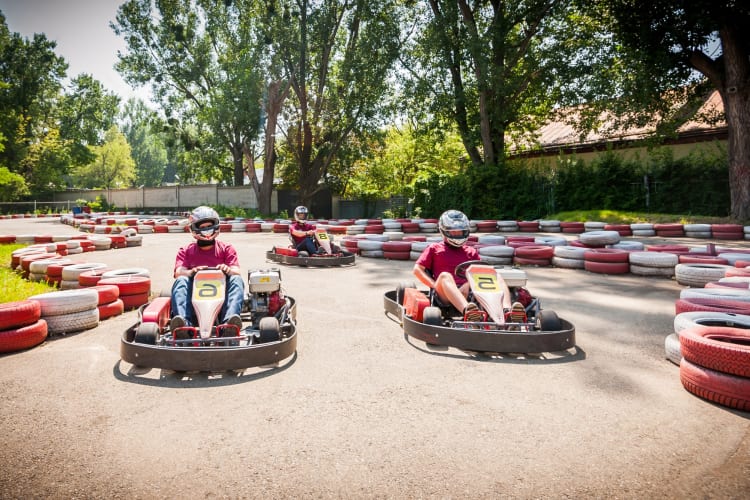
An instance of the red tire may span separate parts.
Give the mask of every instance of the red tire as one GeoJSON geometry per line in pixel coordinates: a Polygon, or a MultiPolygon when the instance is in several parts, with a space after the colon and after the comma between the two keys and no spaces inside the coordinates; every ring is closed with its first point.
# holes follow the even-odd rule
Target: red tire
{"type": "Polygon", "coordinates": [[[629,254],[626,250],[610,248],[597,248],[595,249],[591,249],[584,251],[584,260],[591,262],[608,263],[625,263],[629,262],[629,254]]]}
{"type": "Polygon", "coordinates": [[[46,273],[48,279],[54,279],[60,281],[62,273],[62,269],[66,266],[81,262],[66,261],[68,262],[63,262],[54,264],[50,264],[47,266],[46,273]]]}
{"type": "Polygon", "coordinates": [[[560,225],[562,233],[575,234],[579,234],[585,232],[585,224],[582,222],[561,222],[560,225]]]}
{"type": "Polygon", "coordinates": [[[663,252],[678,254],[686,254],[690,252],[690,248],[688,246],[680,245],[660,244],[655,245],[647,245],[645,249],[646,251],[663,252]]]}
{"type": "Polygon", "coordinates": [[[632,236],[632,230],[629,224],[605,224],[603,229],[606,231],[616,231],[622,236],[632,236]]]}
{"type": "Polygon", "coordinates": [[[408,253],[411,249],[411,241],[385,241],[382,246],[382,250],[385,252],[406,252],[408,253]]]}
{"type": "Polygon", "coordinates": [[[96,269],[85,271],[78,276],[79,285],[83,287],[94,286],[102,279],[102,275],[107,272],[113,270],[108,267],[106,268],[96,269]]]}
{"type": "Polygon", "coordinates": [[[127,295],[120,295],[119,300],[123,301],[124,309],[127,310],[132,310],[137,308],[149,302],[149,292],[144,293],[133,294],[127,295]]]}
{"type": "Polygon", "coordinates": [[[35,346],[43,342],[47,337],[48,333],[46,320],[40,319],[32,324],[17,328],[0,331],[0,353],[14,352],[35,346]]]}
{"type": "Polygon", "coordinates": [[[694,364],[722,372],[748,378],[750,377],[750,332],[744,329],[715,326],[699,326],[684,329],[679,333],[681,350],[684,357],[694,364]]]}
{"type": "Polygon", "coordinates": [[[518,221],[518,225],[519,231],[524,232],[539,232],[539,225],[538,221],[518,221]]]}
{"type": "Polygon", "coordinates": [[[584,269],[590,272],[602,274],[626,274],[630,272],[630,266],[628,262],[597,262],[584,259],[584,269]]]}
{"type": "Polygon", "coordinates": [[[125,307],[124,302],[119,298],[109,303],[103,304],[98,305],[99,315],[100,320],[106,319],[115,316],[119,315],[124,313],[125,307]]]}
{"type": "Polygon", "coordinates": [[[0,304],[0,330],[7,330],[29,325],[35,323],[40,319],[41,311],[41,307],[39,301],[29,300],[18,301],[3,303],[0,304]]]}
{"type": "Polygon", "coordinates": [[[0,235],[0,243],[4,244],[11,243],[15,243],[16,239],[16,235],[0,235]]]}
{"type": "Polygon", "coordinates": [[[515,248],[514,256],[521,258],[536,259],[551,259],[554,255],[554,246],[538,245],[524,245],[515,248]]]}
{"type": "Polygon", "coordinates": [[[147,296],[150,290],[151,282],[149,277],[134,275],[123,275],[118,277],[103,278],[99,280],[98,285],[117,285],[120,291],[120,299],[125,295],[146,294],[147,296]]]}
{"type": "Polygon", "coordinates": [[[692,363],[683,357],[680,363],[680,379],[683,386],[687,391],[699,397],[726,407],[737,409],[743,411],[750,411],[750,378],[740,377],[715,371],[692,363]]]}
{"type": "Polygon", "coordinates": [[[711,264],[728,265],[728,260],[714,256],[706,255],[696,255],[692,253],[685,254],[678,254],[678,263],[696,263],[711,264]]]}
{"type": "Polygon", "coordinates": [[[289,230],[289,224],[281,223],[275,223],[272,228],[273,233],[287,233],[289,230]]]}
{"type": "Polygon", "coordinates": [[[21,258],[20,263],[22,270],[28,272],[31,262],[38,260],[45,259],[49,259],[59,257],[59,254],[55,253],[38,253],[32,254],[21,258]]]}
{"type": "Polygon", "coordinates": [[[397,251],[383,251],[383,258],[391,260],[410,260],[410,251],[401,252],[397,251]]]}
{"type": "Polygon", "coordinates": [[[750,315],[750,303],[742,301],[727,300],[708,298],[682,298],[675,301],[675,314],[679,314],[683,312],[691,312],[702,311],[713,312],[732,313],[746,315],[750,315]]]}
{"type": "Polygon", "coordinates": [[[98,295],[98,305],[107,304],[116,300],[119,298],[120,292],[119,287],[116,285],[101,284],[90,287],[97,291],[98,295]]]}
{"type": "Polygon", "coordinates": [[[725,277],[750,277],[750,268],[733,268],[731,267],[726,270],[725,277]]]}

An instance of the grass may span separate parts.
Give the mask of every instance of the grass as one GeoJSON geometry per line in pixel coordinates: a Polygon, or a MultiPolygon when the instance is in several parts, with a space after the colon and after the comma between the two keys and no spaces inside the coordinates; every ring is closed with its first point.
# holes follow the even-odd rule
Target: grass
{"type": "Polygon", "coordinates": [[[2,244],[0,247],[0,303],[4,303],[24,300],[33,295],[44,293],[57,290],[56,288],[45,283],[37,282],[32,282],[22,278],[20,274],[10,268],[12,252],[27,245],[19,244],[2,244]]]}

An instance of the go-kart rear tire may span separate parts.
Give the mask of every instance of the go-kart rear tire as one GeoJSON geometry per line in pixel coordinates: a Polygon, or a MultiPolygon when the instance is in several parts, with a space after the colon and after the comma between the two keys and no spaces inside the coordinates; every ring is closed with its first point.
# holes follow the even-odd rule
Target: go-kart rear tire
{"type": "Polygon", "coordinates": [[[426,307],[423,311],[423,323],[428,325],[439,326],[442,324],[442,314],[440,308],[432,306],[426,307]]]}
{"type": "Polygon", "coordinates": [[[159,330],[158,323],[147,322],[149,323],[143,323],[138,326],[135,333],[134,342],[137,343],[152,345],[155,345],[159,330]]]}
{"type": "Polygon", "coordinates": [[[541,310],[538,315],[539,327],[541,331],[558,331],[562,329],[562,323],[559,318],[557,314],[553,311],[549,310],[541,310]]]}
{"type": "Polygon", "coordinates": [[[415,282],[401,282],[398,286],[396,292],[396,297],[398,305],[403,305],[405,293],[405,289],[410,288],[416,288],[415,282]]]}
{"type": "Polygon", "coordinates": [[[277,318],[273,317],[265,317],[260,320],[259,325],[259,342],[262,343],[271,342],[280,340],[280,326],[277,318]]]}

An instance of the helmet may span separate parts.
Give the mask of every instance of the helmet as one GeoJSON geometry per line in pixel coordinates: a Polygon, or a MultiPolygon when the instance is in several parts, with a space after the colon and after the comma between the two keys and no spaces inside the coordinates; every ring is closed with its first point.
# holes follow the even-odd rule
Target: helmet
{"type": "Polygon", "coordinates": [[[468,218],[463,212],[456,210],[447,210],[440,216],[439,223],[439,229],[444,238],[447,243],[455,247],[461,247],[466,241],[470,233],[470,224],[468,218]]]}
{"type": "Polygon", "coordinates": [[[220,222],[218,214],[213,208],[206,206],[199,206],[193,210],[189,218],[190,224],[190,230],[196,240],[200,241],[211,241],[216,238],[220,230],[219,224],[220,222]],[[200,227],[208,222],[212,223],[210,226],[200,227]]]}
{"type": "Polygon", "coordinates": [[[297,222],[306,221],[307,219],[308,211],[307,207],[303,206],[299,206],[295,208],[294,213],[294,217],[297,222]]]}

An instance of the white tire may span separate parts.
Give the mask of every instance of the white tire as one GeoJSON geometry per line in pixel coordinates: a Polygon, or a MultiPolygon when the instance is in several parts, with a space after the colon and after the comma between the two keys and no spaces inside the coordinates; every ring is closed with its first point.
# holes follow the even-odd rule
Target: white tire
{"type": "Polygon", "coordinates": [[[59,288],[62,290],[73,290],[81,288],[80,283],[76,280],[61,280],[59,284],[59,288]]]}
{"type": "Polygon", "coordinates": [[[634,264],[630,264],[630,273],[641,276],[664,277],[671,278],[674,274],[674,267],[651,267],[634,264]]]}
{"type": "Polygon", "coordinates": [[[675,266],[675,277],[678,283],[688,286],[697,287],[704,287],[708,282],[717,281],[725,276],[726,270],[732,266],[714,264],[682,263],[675,266]]]}
{"type": "Polygon", "coordinates": [[[513,247],[502,245],[491,245],[493,246],[481,247],[478,249],[479,253],[482,257],[486,256],[491,257],[512,257],[515,251],[513,247]]]}
{"type": "Polygon", "coordinates": [[[591,230],[592,231],[581,233],[579,236],[579,240],[583,243],[589,245],[608,245],[618,243],[621,239],[620,234],[616,231],[591,230]]]}
{"type": "Polygon", "coordinates": [[[596,221],[588,221],[584,222],[584,230],[588,232],[589,231],[598,231],[603,230],[606,224],[607,223],[596,221]]]}
{"type": "Polygon", "coordinates": [[[383,258],[383,251],[381,250],[364,250],[359,254],[363,257],[376,258],[383,258]]]}
{"type": "Polygon", "coordinates": [[[570,259],[584,259],[584,254],[587,249],[583,247],[569,246],[554,246],[554,256],[570,259]]]}
{"type": "Polygon", "coordinates": [[[665,338],[665,355],[666,359],[675,364],[679,366],[682,357],[680,344],[679,337],[676,333],[672,333],[665,338]]]}
{"type": "Polygon", "coordinates": [[[552,246],[567,246],[568,242],[565,238],[557,237],[536,237],[534,240],[535,244],[541,245],[552,246]]]}
{"type": "MultiPolygon", "coordinates": [[[[403,240],[404,234],[403,232],[395,230],[387,230],[382,234],[388,237],[388,241],[398,241],[403,240]]],[[[399,226],[400,228],[400,223],[399,226]]]]}
{"type": "Polygon", "coordinates": [[[428,241],[422,242],[414,241],[416,242],[412,242],[411,249],[411,251],[418,252],[420,253],[432,243],[426,242],[428,241]]]}
{"type": "Polygon", "coordinates": [[[647,267],[665,267],[674,268],[679,263],[679,259],[676,254],[665,252],[660,252],[644,251],[642,252],[631,252],[629,255],[629,262],[638,266],[647,267]]]}
{"type": "Polygon", "coordinates": [[[614,248],[629,251],[644,251],[644,244],[638,241],[629,240],[627,241],[621,241],[615,244],[609,245],[610,248],[614,248]]]}
{"type": "Polygon", "coordinates": [[[585,260],[583,259],[568,258],[564,257],[553,256],[552,261],[552,265],[556,267],[572,269],[585,269],[585,260]]]}
{"type": "Polygon", "coordinates": [[[150,277],[150,271],[145,268],[139,268],[127,268],[111,270],[106,272],[102,274],[102,279],[109,278],[124,276],[129,275],[141,276],[150,277]]]}
{"type": "Polygon", "coordinates": [[[651,229],[647,229],[649,230],[632,230],[633,236],[636,237],[648,237],[655,236],[655,230],[651,229]]]}
{"type": "Polygon", "coordinates": [[[360,239],[357,243],[358,249],[364,252],[367,251],[382,251],[383,241],[374,240],[366,239],[360,239]]]}
{"type": "Polygon", "coordinates": [[[726,252],[724,253],[719,253],[717,258],[722,258],[726,260],[730,266],[734,266],[737,260],[743,260],[747,261],[750,260],[750,253],[738,253],[726,252]]]}
{"type": "Polygon", "coordinates": [[[481,260],[489,264],[496,265],[513,265],[513,257],[502,257],[482,256],[481,260]]]}
{"type": "Polygon", "coordinates": [[[505,245],[507,239],[501,235],[485,234],[478,237],[478,243],[486,245],[505,245]]]}
{"type": "Polygon", "coordinates": [[[708,299],[729,300],[733,300],[745,302],[750,302],[750,289],[720,288],[689,288],[680,291],[680,299],[699,298],[708,299]]]}
{"type": "Polygon", "coordinates": [[[99,311],[97,307],[73,313],[51,316],[43,316],[48,325],[48,334],[59,334],[68,333],[85,330],[97,327],[99,323],[99,311]]]}
{"type": "Polygon", "coordinates": [[[100,269],[108,267],[103,263],[81,263],[77,264],[73,264],[66,266],[62,270],[61,277],[63,281],[74,281],[78,282],[79,275],[86,271],[100,269]]]}
{"type": "Polygon", "coordinates": [[[727,313],[708,311],[692,311],[690,312],[684,312],[676,315],[674,319],[674,329],[675,333],[679,333],[683,330],[697,325],[710,326],[723,326],[746,329],[750,329],[750,316],[732,313],[727,313]]]}
{"type": "Polygon", "coordinates": [[[46,317],[77,312],[97,307],[98,303],[98,292],[93,289],[82,288],[84,289],[69,290],[50,292],[29,297],[30,300],[35,300],[41,304],[41,316],[46,317]]]}

